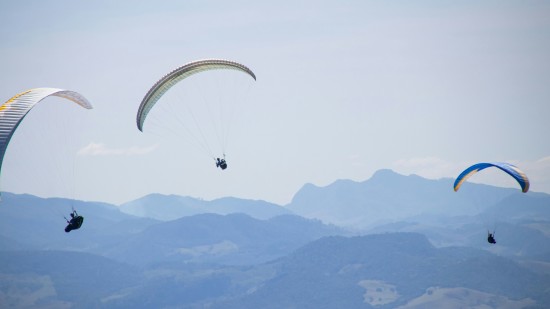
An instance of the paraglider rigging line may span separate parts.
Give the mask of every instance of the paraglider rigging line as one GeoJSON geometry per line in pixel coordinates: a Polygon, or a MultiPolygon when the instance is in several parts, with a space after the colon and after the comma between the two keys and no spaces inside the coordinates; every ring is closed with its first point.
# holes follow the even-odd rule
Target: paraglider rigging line
{"type": "MultiPolygon", "coordinates": [[[[197,137],[194,133],[185,122],[179,115],[179,114],[173,106],[171,100],[164,100],[168,101],[166,105],[169,109],[166,113],[173,115],[174,118],[184,130],[188,135],[193,140],[194,144],[207,153],[208,155],[213,157],[213,153],[203,133],[193,112],[190,108],[176,91],[177,100],[183,104],[193,119],[194,124],[197,129],[199,133],[201,138],[197,137]]],[[[177,130],[170,130],[177,134],[175,135],[181,136],[177,130]]]]}
{"type": "MultiPolygon", "coordinates": [[[[222,145],[222,152],[226,152],[225,151],[220,134],[220,132],[223,128],[223,114],[221,100],[218,96],[218,113],[220,116],[220,124],[219,129],[213,117],[211,116],[208,117],[211,123],[214,133],[216,136],[217,141],[219,145],[222,145]]],[[[209,101],[205,95],[205,86],[201,83],[194,83],[200,90],[199,92],[204,106],[206,106],[207,114],[209,115],[213,115],[209,101]]]]}

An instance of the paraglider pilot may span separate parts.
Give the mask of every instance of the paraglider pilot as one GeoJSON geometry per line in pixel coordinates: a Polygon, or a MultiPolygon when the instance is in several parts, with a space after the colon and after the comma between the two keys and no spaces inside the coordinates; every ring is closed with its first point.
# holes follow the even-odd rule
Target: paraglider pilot
{"type": "Polygon", "coordinates": [[[72,213],[70,215],[71,219],[69,220],[66,219],[66,220],[68,224],[65,229],[65,232],[69,232],[72,230],[79,229],[81,226],[83,222],[83,217],[78,215],[76,211],[73,209],[72,213]]]}
{"type": "Polygon", "coordinates": [[[488,234],[487,241],[491,244],[496,244],[496,241],[494,237],[494,233],[492,233],[488,232],[488,234]]]}
{"type": "Polygon", "coordinates": [[[226,159],[223,159],[217,158],[216,161],[217,159],[216,163],[216,167],[220,167],[223,171],[224,170],[227,168],[227,164],[225,160],[226,159]]]}

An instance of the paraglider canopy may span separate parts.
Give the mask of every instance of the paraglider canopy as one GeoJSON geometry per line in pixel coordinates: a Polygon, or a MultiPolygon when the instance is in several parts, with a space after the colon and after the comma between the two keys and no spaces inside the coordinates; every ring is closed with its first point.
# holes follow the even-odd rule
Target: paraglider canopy
{"type": "Polygon", "coordinates": [[[136,117],[137,128],[143,132],[146,121],[149,134],[163,136],[176,135],[178,141],[174,145],[185,143],[196,148],[213,159],[222,170],[228,166],[225,160],[225,155],[229,142],[232,124],[238,123],[234,116],[240,116],[246,101],[246,96],[252,81],[256,80],[255,74],[247,67],[239,63],[227,60],[217,59],[205,59],[191,62],[175,69],[156,82],[144,96],[138,109],[136,117]],[[223,159],[219,158],[221,154],[225,154],[223,159]],[[154,132],[158,129],[164,132],[154,132]]]}
{"type": "Polygon", "coordinates": [[[505,172],[516,180],[524,193],[528,192],[530,183],[525,173],[515,166],[511,164],[502,162],[495,162],[491,163],[478,163],[471,166],[462,172],[456,179],[454,183],[454,191],[458,191],[461,185],[470,177],[477,172],[489,167],[495,167],[505,172]]]}
{"type": "Polygon", "coordinates": [[[1,169],[5,154],[10,141],[16,130],[25,117],[35,105],[44,99],[50,96],[54,96],[64,98],[73,102],[87,109],[92,109],[92,106],[86,98],[77,92],[62,89],[52,88],[34,88],[18,94],[14,96],[0,106],[0,171],[1,169]]]}
{"type": "Polygon", "coordinates": [[[160,98],[171,88],[177,83],[194,74],[210,70],[227,69],[241,71],[251,76],[256,81],[256,75],[247,67],[241,64],[232,61],[217,59],[207,59],[192,62],[184,65],[174,70],[166,75],[154,84],[144,97],[139,107],[136,119],[138,129],[142,132],[145,120],[149,112],[160,98]]]}

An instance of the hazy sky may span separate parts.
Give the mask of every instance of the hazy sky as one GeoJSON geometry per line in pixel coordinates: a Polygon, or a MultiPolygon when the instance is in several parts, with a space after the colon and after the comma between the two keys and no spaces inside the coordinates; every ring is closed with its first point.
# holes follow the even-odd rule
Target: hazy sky
{"type": "MultiPolygon", "coordinates": [[[[306,182],[324,186],[338,179],[367,180],[378,169],[389,168],[406,175],[413,173],[429,178],[454,177],[471,164],[484,161],[506,161],[518,165],[531,179],[531,191],[550,191],[550,1],[274,1],[88,1],[0,1],[0,68],[3,76],[0,89],[2,103],[21,91],[38,87],[64,88],[82,93],[95,107],[85,111],[65,99],[49,98],[40,103],[23,122],[11,142],[2,167],[1,186],[3,191],[109,202],[119,204],[152,193],[176,194],[211,199],[226,196],[267,200],[284,206],[306,182]],[[187,62],[207,58],[223,58],[243,63],[258,75],[247,93],[246,104],[233,124],[228,153],[229,168],[223,172],[215,168],[211,158],[174,135],[141,133],[135,126],[136,111],[145,93],[163,75],[187,62]]],[[[506,186],[517,186],[509,177],[496,171],[485,171],[473,177],[471,181],[506,186]]]]}

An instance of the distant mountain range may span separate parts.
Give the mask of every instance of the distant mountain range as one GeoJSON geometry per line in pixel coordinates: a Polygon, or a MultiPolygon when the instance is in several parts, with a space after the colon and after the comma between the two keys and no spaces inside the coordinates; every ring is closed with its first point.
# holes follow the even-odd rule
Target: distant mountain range
{"type": "Polygon", "coordinates": [[[139,284],[144,278],[142,272],[137,268],[92,254],[76,252],[49,250],[25,250],[21,251],[0,251],[0,280],[2,284],[0,288],[0,308],[57,308],[82,307],[101,307],[101,299],[105,297],[118,294],[139,284]]]}
{"type": "Polygon", "coordinates": [[[509,196],[518,194],[518,189],[503,188],[471,183],[465,183],[459,192],[454,192],[451,179],[431,180],[414,175],[406,176],[398,174],[390,170],[379,170],[368,180],[361,182],[356,182],[349,180],[339,180],[325,187],[318,187],[311,184],[306,184],[296,193],[291,202],[285,206],[296,214],[306,217],[319,219],[325,222],[343,226],[362,228],[401,220],[418,215],[442,215],[447,216],[474,215],[496,204],[509,196]]]}
{"type": "Polygon", "coordinates": [[[52,250],[74,250],[79,251],[97,247],[107,242],[114,242],[119,238],[125,238],[130,234],[138,232],[153,224],[159,222],[152,219],[136,217],[122,213],[116,206],[104,203],[77,201],[59,198],[41,198],[27,194],[20,195],[9,193],[3,193],[0,205],[0,237],[4,237],[7,247],[2,248],[7,249],[22,247],[37,250],[45,249],[52,250]],[[83,229],[68,234],[63,231],[66,224],[65,218],[71,211],[74,207],[84,218],[83,229]]]}
{"type": "Polygon", "coordinates": [[[197,262],[230,265],[248,265],[262,263],[285,255],[313,240],[329,235],[343,235],[344,231],[334,226],[325,225],[318,221],[291,215],[283,215],[267,220],[258,220],[243,214],[232,214],[223,216],[215,214],[201,214],[175,220],[152,226],[138,233],[131,235],[122,242],[103,248],[104,255],[117,260],[137,265],[146,265],[154,263],[176,262],[183,263],[197,262]]]}
{"type": "Polygon", "coordinates": [[[277,216],[291,213],[290,211],[276,204],[258,200],[248,200],[229,197],[209,201],[188,197],[172,195],[151,194],[136,200],[125,203],[120,206],[120,210],[125,213],[141,217],[146,217],[164,221],[173,220],[183,217],[206,213],[211,213],[224,215],[234,213],[243,213],[258,219],[268,219],[277,216]]]}
{"type": "Polygon", "coordinates": [[[402,308],[482,307],[487,308],[550,308],[550,195],[541,193],[519,193],[517,189],[500,188],[472,183],[465,183],[459,192],[453,192],[451,179],[430,180],[415,176],[404,176],[382,169],[364,182],[341,180],[325,187],[306,185],[297,193],[289,205],[281,206],[266,202],[227,198],[205,201],[187,197],[153,194],[120,206],[103,203],[3,193],[0,211],[0,307],[67,308],[175,308],[402,308]],[[66,216],[73,207],[85,218],[81,229],[66,234],[63,230],[66,216]],[[497,245],[489,245],[486,240],[487,230],[496,231],[497,245]]]}
{"type": "MultiPolygon", "coordinates": [[[[347,233],[338,227],[323,224],[319,221],[286,214],[263,220],[252,218],[248,214],[240,213],[221,215],[210,213],[188,216],[167,222],[125,214],[116,206],[102,203],[75,201],[64,199],[44,199],[29,195],[17,195],[4,192],[0,212],[0,243],[4,244],[3,250],[31,249],[36,250],[66,250],[90,252],[132,264],[140,265],[155,262],[208,260],[212,262],[234,264],[251,264],[266,261],[286,254],[306,243],[327,235],[339,235],[347,233]],[[84,218],[82,229],[69,233],[62,232],[66,224],[64,217],[74,206],[84,218]]],[[[218,199],[213,205],[227,205],[226,210],[232,209],[236,211],[253,207],[260,208],[266,204],[267,211],[251,210],[258,215],[272,213],[271,204],[252,201],[243,201],[243,206],[239,206],[238,199],[218,199]]],[[[176,200],[180,198],[151,195],[147,199],[159,201],[159,208],[165,207],[161,202],[167,200],[176,200]]]]}
{"type": "Polygon", "coordinates": [[[321,238],[305,245],[284,257],[263,264],[240,266],[211,265],[207,262],[179,263],[175,261],[142,267],[136,267],[87,253],[55,251],[0,251],[0,276],[2,280],[0,306],[5,307],[53,307],[158,308],[163,307],[210,308],[421,308],[547,308],[550,304],[550,296],[547,292],[550,281],[550,275],[530,271],[517,262],[482,250],[463,247],[435,248],[424,236],[414,233],[390,233],[351,237],[334,236],[321,238]]]}
{"type": "Polygon", "coordinates": [[[398,174],[390,170],[379,170],[370,179],[360,182],[348,180],[339,180],[322,188],[311,184],[304,185],[295,195],[289,204],[282,206],[259,200],[248,200],[229,197],[209,201],[188,197],[172,195],[151,194],[136,200],[120,205],[119,209],[124,213],[136,216],[166,221],[199,214],[208,213],[220,214],[243,213],[257,219],[267,219],[286,214],[294,214],[340,226],[363,229],[369,228],[418,216],[471,216],[479,214],[514,195],[515,203],[521,204],[530,198],[540,198],[542,204],[547,205],[550,195],[542,193],[534,193],[522,194],[520,190],[512,188],[503,188],[466,182],[458,193],[453,191],[453,179],[430,180],[414,175],[406,176],[398,174]]]}
{"type": "Polygon", "coordinates": [[[550,281],[550,276],[527,271],[512,261],[480,250],[456,247],[434,248],[423,235],[411,233],[392,233],[357,237],[326,237],[311,243],[275,263],[276,274],[253,292],[234,300],[221,303],[213,308],[448,308],[444,305],[451,298],[456,304],[451,308],[521,308],[529,306],[540,308],[550,305],[550,296],[547,292],[550,281]]]}

